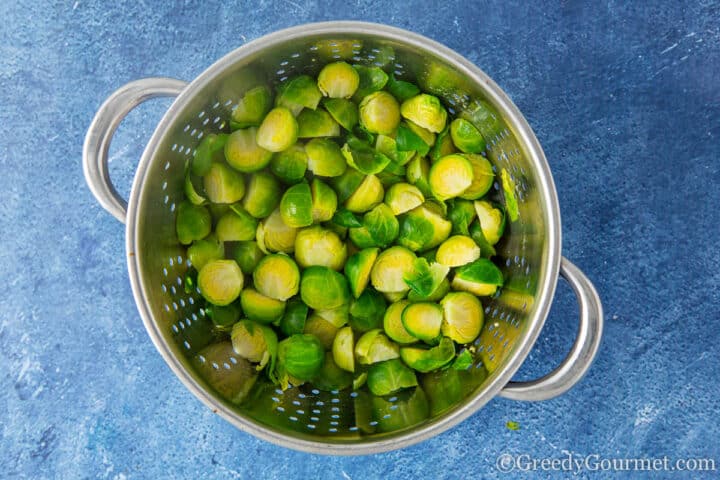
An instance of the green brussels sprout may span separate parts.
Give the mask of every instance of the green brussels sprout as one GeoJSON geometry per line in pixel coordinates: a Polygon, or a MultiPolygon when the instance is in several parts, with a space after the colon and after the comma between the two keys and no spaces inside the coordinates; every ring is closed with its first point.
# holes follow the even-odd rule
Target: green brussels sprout
{"type": "Polygon", "coordinates": [[[414,302],[420,302],[424,301],[429,302],[436,302],[441,300],[450,290],[450,282],[446,276],[435,289],[428,295],[424,295],[420,294],[413,290],[409,290],[407,297],[409,301],[414,302]]]}
{"type": "Polygon", "coordinates": [[[450,363],[455,356],[455,346],[452,340],[446,337],[442,338],[437,346],[429,348],[413,347],[405,347],[400,349],[400,357],[409,367],[419,372],[424,373],[436,370],[450,363]]]}
{"type": "Polygon", "coordinates": [[[278,95],[276,98],[276,106],[280,106],[288,108],[294,115],[298,115],[304,107],[312,110],[316,109],[323,95],[318,88],[315,80],[306,75],[302,75],[289,80],[278,87],[278,95]]]}
{"type": "Polygon", "coordinates": [[[431,296],[445,279],[449,271],[449,267],[436,262],[430,263],[422,257],[415,260],[412,271],[407,273],[403,279],[412,292],[416,294],[421,298],[426,298],[431,296]]]}
{"type": "Polygon", "coordinates": [[[354,65],[353,68],[359,73],[359,85],[352,99],[357,103],[370,94],[382,90],[388,81],[388,76],[381,68],[375,67],[367,67],[359,65],[354,65]]]}
{"type": "Polygon", "coordinates": [[[462,235],[455,235],[444,241],[438,248],[436,256],[437,262],[448,267],[458,267],[474,261],[481,257],[481,251],[477,244],[470,237],[462,235]]]}
{"type": "Polygon", "coordinates": [[[349,317],[349,305],[346,303],[335,309],[323,310],[315,310],[314,313],[327,321],[333,325],[338,328],[342,327],[348,323],[349,317]]]}
{"type": "Polygon", "coordinates": [[[436,141],[430,152],[430,158],[433,163],[443,157],[458,152],[452,141],[452,137],[450,133],[450,128],[448,125],[443,131],[438,134],[436,141]]]}
{"type": "Polygon", "coordinates": [[[420,251],[430,249],[437,246],[449,237],[452,226],[451,222],[445,219],[440,212],[439,213],[432,203],[427,202],[407,213],[400,223],[400,232],[398,238],[398,243],[414,251],[420,251]]]}
{"type": "Polygon", "coordinates": [[[311,110],[305,109],[298,115],[297,120],[299,128],[298,133],[298,138],[332,137],[340,136],[340,126],[329,113],[321,109],[311,110]]]}
{"type": "Polygon", "coordinates": [[[397,129],[396,138],[396,145],[399,152],[416,151],[419,155],[424,156],[430,151],[430,145],[427,141],[434,142],[434,137],[432,133],[421,136],[422,132],[418,127],[414,129],[408,125],[410,124],[400,123],[397,129]]]}
{"type": "Polygon", "coordinates": [[[338,330],[333,342],[332,349],[333,358],[337,366],[342,369],[349,372],[355,372],[354,347],[354,334],[352,329],[349,325],[338,330]]]}
{"type": "Polygon", "coordinates": [[[226,160],[229,165],[239,171],[247,173],[260,170],[266,166],[272,158],[272,153],[258,145],[256,140],[258,129],[254,127],[245,129],[237,130],[230,134],[225,145],[224,151],[226,160]]]}
{"type": "Polygon", "coordinates": [[[487,193],[492,186],[494,179],[494,174],[490,162],[484,157],[480,155],[470,154],[466,154],[465,157],[471,164],[473,171],[473,179],[470,186],[460,197],[465,199],[472,200],[478,199],[487,193]]]}
{"type": "Polygon", "coordinates": [[[346,172],[347,165],[340,148],[335,142],[329,139],[319,138],[315,138],[308,142],[305,147],[308,160],[308,169],[316,175],[324,177],[337,177],[346,172]]]}
{"type": "Polygon", "coordinates": [[[430,167],[426,158],[419,156],[414,156],[407,165],[406,172],[407,182],[417,187],[426,198],[431,196],[432,194],[428,181],[430,167]]]}
{"type": "Polygon", "coordinates": [[[351,212],[358,213],[369,211],[377,205],[382,202],[384,195],[384,189],[379,179],[374,175],[367,175],[357,189],[347,199],[345,203],[345,208],[351,212]]]}
{"type": "Polygon", "coordinates": [[[386,361],[373,364],[368,371],[367,385],[371,393],[377,396],[382,396],[389,395],[403,389],[412,387],[418,384],[417,379],[414,372],[406,367],[397,357],[386,361]]]}
{"type": "Polygon", "coordinates": [[[397,141],[390,136],[380,134],[376,136],[375,150],[380,153],[388,157],[394,163],[400,166],[404,166],[412,159],[415,154],[415,150],[401,151],[399,150],[397,141]]]}
{"type": "Polygon", "coordinates": [[[190,202],[184,201],[178,205],[176,221],[176,232],[179,242],[184,245],[189,245],[195,240],[200,240],[206,237],[210,234],[212,226],[212,219],[209,211],[203,206],[192,205],[190,202]]]}
{"type": "Polygon", "coordinates": [[[422,193],[416,186],[405,183],[397,183],[389,188],[385,195],[385,202],[389,207],[394,215],[400,215],[409,211],[419,206],[424,203],[425,199],[422,193]]]}
{"type": "Polygon", "coordinates": [[[385,247],[393,243],[397,237],[399,232],[399,225],[398,221],[388,206],[381,203],[363,216],[362,228],[352,228],[349,232],[350,238],[359,248],[381,247],[385,247]]]}
{"type": "Polygon", "coordinates": [[[407,331],[402,323],[402,312],[411,302],[407,300],[401,300],[391,304],[386,309],[383,319],[383,328],[386,335],[395,342],[402,345],[410,344],[416,342],[418,339],[413,336],[407,331]]]}
{"type": "Polygon", "coordinates": [[[330,180],[331,185],[338,195],[338,201],[342,203],[346,202],[365,180],[366,176],[352,168],[348,168],[343,174],[330,180]]]}
{"type": "Polygon", "coordinates": [[[484,314],[482,306],[478,298],[471,294],[466,292],[451,292],[446,295],[440,303],[443,309],[443,321],[441,329],[443,335],[455,341],[460,344],[466,344],[475,340],[481,331],[484,321],[484,314]]]}
{"type": "Polygon", "coordinates": [[[503,285],[503,277],[501,272],[493,262],[485,258],[481,258],[472,262],[457,269],[451,284],[454,289],[470,292],[478,296],[489,296],[494,294],[497,290],[497,288],[503,285]]]}
{"type": "MultiPolygon", "coordinates": [[[[348,233],[348,228],[337,224],[332,221],[323,224],[325,228],[335,233],[342,240],[346,240],[348,233]]],[[[332,216],[335,218],[335,215],[332,216]]]]}
{"type": "Polygon", "coordinates": [[[490,258],[496,255],[496,251],[493,245],[488,242],[483,235],[479,220],[472,223],[469,228],[469,232],[470,236],[476,243],[480,248],[482,257],[490,258]]]}
{"type": "Polygon", "coordinates": [[[205,264],[199,272],[197,281],[199,290],[202,296],[209,302],[215,305],[224,306],[230,304],[238,298],[243,287],[244,279],[242,272],[237,264],[234,260],[214,260],[205,264]]]}
{"type": "Polygon", "coordinates": [[[384,251],[379,254],[371,270],[371,282],[374,288],[381,292],[404,292],[410,290],[404,280],[406,275],[414,270],[414,264],[417,257],[409,250],[400,246],[393,246],[384,251]]]}
{"type": "Polygon", "coordinates": [[[203,138],[195,150],[190,170],[194,176],[205,176],[213,162],[220,162],[224,160],[223,150],[229,134],[221,133],[217,134],[211,133],[203,138]]]}
{"type": "Polygon", "coordinates": [[[301,230],[297,233],[295,244],[295,258],[299,266],[304,268],[315,265],[328,267],[334,270],[341,270],[347,257],[347,247],[340,239],[337,234],[318,225],[315,225],[301,230]]]}
{"type": "Polygon", "coordinates": [[[374,149],[367,143],[354,136],[350,136],[342,148],[341,152],[348,165],[362,173],[368,175],[376,174],[381,172],[391,163],[391,159],[383,154],[374,149]]]}
{"type": "Polygon", "coordinates": [[[241,293],[240,298],[242,309],[246,316],[251,320],[266,324],[274,322],[282,317],[285,311],[285,302],[271,298],[261,294],[252,288],[245,288],[241,293]]]}
{"type": "Polygon", "coordinates": [[[383,334],[381,329],[377,328],[366,332],[359,338],[355,346],[355,356],[358,363],[362,365],[368,365],[392,359],[399,358],[399,349],[398,345],[391,341],[383,334]]]}
{"type": "Polygon", "coordinates": [[[242,175],[232,169],[223,163],[216,162],[211,165],[203,179],[205,192],[209,200],[214,203],[233,203],[239,201],[245,195],[245,184],[242,175]]]}
{"type": "Polygon", "coordinates": [[[348,302],[349,296],[347,282],[344,276],[337,272],[327,267],[319,266],[312,266],[304,269],[300,285],[300,292],[302,300],[311,308],[321,310],[330,310],[338,308],[348,302]]]}
{"type": "Polygon", "coordinates": [[[420,381],[423,389],[426,393],[430,403],[430,414],[434,416],[439,414],[447,410],[451,407],[459,403],[463,398],[463,389],[461,380],[458,371],[453,369],[445,369],[427,373],[422,376],[420,381]]]}
{"type": "Polygon", "coordinates": [[[220,306],[208,304],[205,308],[205,313],[219,331],[224,332],[229,331],[236,322],[239,321],[242,313],[241,308],[237,305],[237,301],[225,306],[220,306]]]}
{"type": "Polygon", "coordinates": [[[386,304],[382,294],[372,289],[366,289],[359,297],[351,302],[349,311],[350,317],[349,323],[354,330],[360,332],[365,332],[380,327],[386,308],[386,304]]]}
{"type": "Polygon", "coordinates": [[[290,186],[282,196],[280,204],[280,210],[283,222],[288,226],[294,228],[299,228],[311,225],[313,223],[312,214],[312,198],[310,186],[305,182],[290,186]]]}
{"type": "Polygon", "coordinates": [[[253,279],[255,288],[262,294],[274,299],[284,301],[298,293],[299,289],[300,277],[299,270],[294,260],[287,255],[279,254],[271,254],[264,257],[258,264],[253,273],[253,279]]]}
{"type": "Polygon", "coordinates": [[[511,221],[516,221],[519,217],[519,213],[517,197],[515,193],[516,187],[513,179],[504,167],[501,171],[501,180],[504,196],[506,209],[511,221]]]}
{"type": "Polygon", "coordinates": [[[454,199],[449,202],[449,206],[447,218],[452,224],[452,229],[451,233],[454,235],[470,235],[469,228],[476,216],[476,212],[472,201],[461,199],[454,199]]]}
{"type": "Polygon", "coordinates": [[[328,38],[317,41],[311,48],[320,56],[321,60],[328,61],[334,61],[338,59],[349,60],[356,56],[360,53],[362,46],[362,41],[358,39],[348,38],[344,39],[334,38],[328,38]]]}
{"type": "Polygon", "coordinates": [[[290,336],[296,334],[303,333],[308,314],[309,309],[300,298],[295,297],[287,300],[285,312],[279,324],[279,328],[285,335],[290,336]]]}
{"type": "Polygon", "coordinates": [[[436,134],[429,130],[420,126],[413,122],[409,120],[405,120],[404,124],[405,123],[410,130],[422,140],[427,145],[432,148],[436,141],[436,134]]]}
{"type": "Polygon", "coordinates": [[[213,233],[204,238],[205,239],[196,240],[187,248],[187,258],[189,259],[192,266],[199,271],[209,261],[222,259],[224,256],[224,246],[213,233]]]}
{"type": "Polygon", "coordinates": [[[344,271],[349,283],[351,292],[356,300],[363,293],[369,282],[371,271],[379,252],[379,248],[366,248],[350,256],[344,266],[344,271]]]}
{"type": "Polygon", "coordinates": [[[259,248],[266,253],[271,252],[293,253],[294,249],[297,229],[286,225],[282,219],[282,215],[279,208],[278,208],[258,226],[256,237],[259,248]]]}
{"type": "Polygon", "coordinates": [[[334,360],[332,353],[326,351],[325,359],[321,368],[317,375],[312,380],[313,386],[321,390],[328,391],[341,390],[347,388],[352,384],[353,380],[352,374],[339,367],[334,360]]]}
{"type": "Polygon", "coordinates": [[[277,364],[280,381],[284,388],[287,386],[288,375],[301,381],[308,381],[317,375],[321,368],[325,357],[323,348],[319,340],[312,335],[306,334],[295,334],[280,342],[278,346],[278,360],[277,364]]]}
{"type": "Polygon", "coordinates": [[[266,115],[257,131],[256,141],[258,146],[270,152],[279,152],[285,150],[294,144],[300,134],[299,119],[297,121],[289,109],[282,107],[276,107],[266,115]]]}
{"type": "Polygon", "coordinates": [[[254,239],[257,227],[257,220],[251,216],[240,207],[233,205],[229,211],[218,220],[215,231],[219,241],[223,242],[230,241],[248,241],[254,239]]]}
{"type": "Polygon", "coordinates": [[[435,133],[441,132],[445,127],[447,116],[447,112],[437,97],[426,94],[419,94],[404,101],[400,108],[401,115],[421,127],[435,133]]]}
{"type": "Polygon", "coordinates": [[[403,325],[408,332],[415,337],[429,344],[436,344],[439,340],[443,318],[443,309],[435,303],[425,302],[419,302],[408,305],[402,312],[401,317],[403,325]]]}
{"type": "Polygon", "coordinates": [[[235,130],[250,127],[256,127],[260,125],[263,119],[272,106],[272,93],[267,86],[262,85],[249,89],[231,112],[230,129],[235,130]]]}
{"type": "Polygon", "coordinates": [[[450,131],[452,140],[455,146],[461,151],[465,153],[479,153],[485,150],[486,144],[484,137],[472,123],[462,118],[457,118],[450,124],[450,131]]]}
{"type": "Polygon", "coordinates": [[[234,324],[231,334],[231,338],[233,349],[239,356],[253,363],[258,363],[258,371],[270,363],[269,368],[272,372],[278,352],[277,336],[273,330],[267,326],[255,322],[251,320],[243,320],[234,324]]]}
{"type": "Polygon", "coordinates": [[[441,200],[444,200],[462,195],[471,185],[473,180],[473,169],[471,163],[463,156],[456,154],[451,154],[440,159],[431,166],[428,179],[430,187],[435,197],[441,200]]]}
{"type": "Polygon", "coordinates": [[[238,264],[243,272],[248,275],[252,273],[259,262],[265,255],[255,241],[243,241],[245,242],[240,242],[234,246],[232,257],[238,264]]]}
{"type": "Polygon", "coordinates": [[[347,228],[357,228],[362,226],[362,222],[358,219],[356,215],[348,210],[341,206],[340,205],[331,219],[331,223],[344,229],[344,233],[347,234],[347,228]]]}
{"type": "Polygon", "coordinates": [[[192,359],[192,363],[199,375],[216,391],[224,398],[236,405],[240,405],[247,397],[255,384],[258,374],[254,366],[242,358],[236,358],[230,341],[223,341],[205,347],[192,359]],[[232,365],[229,369],[219,367],[223,365],[232,365]],[[236,359],[234,363],[231,359],[236,359]]]}
{"type": "Polygon", "coordinates": [[[351,97],[358,88],[360,80],[358,72],[350,64],[343,62],[337,62],[326,65],[321,71],[318,76],[318,87],[325,97],[347,99],[351,97]]]}
{"type": "Polygon", "coordinates": [[[359,107],[359,116],[360,124],[371,133],[390,134],[396,129],[400,121],[400,107],[394,97],[388,93],[383,91],[377,91],[364,97],[359,107]]]}
{"type": "Polygon", "coordinates": [[[201,189],[200,183],[201,179],[192,175],[189,168],[186,172],[184,184],[184,192],[186,197],[188,201],[194,205],[204,205],[208,203],[208,200],[199,193],[201,189]]]}
{"type": "Polygon", "coordinates": [[[475,201],[474,205],[484,239],[491,245],[495,245],[499,240],[504,232],[505,226],[505,216],[502,210],[493,206],[490,202],[484,201],[475,201]]]}
{"type": "Polygon", "coordinates": [[[332,346],[333,342],[339,328],[316,313],[312,313],[307,319],[302,333],[314,335],[321,343],[324,349],[329,350],[332,346]]]}
{"type": "Polygon", "coordinates": [[[337,209],[337,194],[329,186],[318,179],[314,178],[311,184],[312,210],[312,218],[314,222],[325,222],[332,219],[337,209]]]}
{"type": "Polygon", "coordinates": [[[216,224],[219,219],[226,213],[230,210],[230,204],[208,203],[206,206],[210,212],[214,224],[216,224]]]}
{"type": "Polygon", "coordinates": [[[338,124],[350,132],[358,123],[359,119],[359,113],[356,104],[349,100],[338,98],[332,98],[324,100],[323,105],[327,111],[338,124]]]}
{"type": "Polygon", "coordinates": [[[471,122],[482,134],[486,138],[493,138],[502,132],[505,127],[502,117],[487,101],[475,99],[471,101],[467,107],[460,112],[458,116],[471,122]]]}
{"type": "Polygon", "coordinates": [[[455,359],[450,366],[453,370],[458,371],[462,371],[467,370],[473,365],[474,359],[472,354],[466,347],[457,355],[455,359]]]}
{"type": "Polygon", "coordinates": [[[296,144],[281,152],[275,153],[272,158],[270,164],[270,169],[272,173],[284,182],[292,184],[302,180],[308,167],[308,157],[304,147],[300,144],[296,144]]]}
{"type": "Polygon", "coordinates": [[[399,292],[383,292],[383,295],[387,302],[391,304],[397,302],[406,298],[409,292],[410,291],[401,291],[399,292]]]}
{"type": "Polygon", "coordinates": [[[396,79],[394,75],[391,74],[386,85],[388,92],[392,94],[398,101],[402,102],[419,94],[420,94],[420,90],[414,83],[396,79]]]}

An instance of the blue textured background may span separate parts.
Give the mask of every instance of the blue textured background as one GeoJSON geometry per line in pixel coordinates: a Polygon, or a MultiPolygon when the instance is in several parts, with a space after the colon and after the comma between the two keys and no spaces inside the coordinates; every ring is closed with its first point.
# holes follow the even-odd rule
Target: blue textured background
{"type": "MultiPolygon", "coordinates": [[[[719,398],[720,224],[720,8],[716,2],[620,2],[580,4],[548,2],[406,2],[365,1],[195,2],[92,2],[71,0],[43,6],[32,1],[0,2],[0,277],[4,286],[0,301],[0,478],[468,478],[501,478],[494,461],[503,452],[560,458],[568,450],[580,455],[712,457],[720,464],[719,398]],[[594,280],[606,307],[606,332],[599,356],[587,378],[559,399],[537,404],[496,399],[460,426],[425,443],[400,451],[369,457],[337,458],[307,455],[272,446],[239,431],[210,412],[176,380],[150,342],[135,307],[126,273],[123,226],[99,207],[83,183],[80,146],[95,110],[108,94],[127,81],[156,74],[190,80],[223,54],[258,36],[296,24],[327,19],[364,19],[409,28],[450,46],[480,66],[510,94],[537,133],[553,170],[563,213],[564,252],[594,280]],[[508,419],[521,423],[519,432],[506,429],[508,419]]],[[[576,330],[577,309],[569,288],[561,284],[546,329],[517,377],[529,379],[547,371],[563,357],[576,330]]],[[[111,172],[122,192],[127,193],[138,157],[169,101],[158,99],[129,114],[113,142],[111,172]]]]}

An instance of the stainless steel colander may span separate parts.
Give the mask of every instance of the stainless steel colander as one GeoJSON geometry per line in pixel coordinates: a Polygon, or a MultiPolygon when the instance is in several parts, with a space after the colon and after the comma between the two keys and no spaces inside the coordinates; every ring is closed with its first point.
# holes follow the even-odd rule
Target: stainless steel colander
{"type": "MultiPolygon", "coordinates": [[[[561,257],[561,234],[558,201],[549,168],[535,135],[513,103],[485,73],[450,49],[415,33],[380,25],[355,22],[328,22],[301,26],[280,31],[246,44],[216,62],[191,83],[165,78],[149,78],[129,83],[110,96],[100,108],[88,132],[84,147],[84,171],[89,187],[102,206],[126,225],[127,262],[133,293],[148,332],[160,353],[180,380],[211,409],[241,429],[263,439],[294,449],[328,454],[362,454],[386,451],[414,444],[446,430],[472,414],[496,395],[519,400],[543,400],[559,395],[579,381],[595,357],[601,336],[603,319],[601,303],[592,283],[573,264],[561,257]],[[191,358],[209,341],[211,328],[198,294],[187,294],[182,281],[189,264],[175,234],[175,210],[183,195],[184,166],[205,134],[224,130],[233,106],[259,74],[271,82],[279,82],[299,72],[315,74],[324,63],[340,58],[367,65],[378,64],[440,96],[451,113],[480,104],[488,116],[488,155],[497,169],[506,169],[514,181],[520,217],[508,225],[508,234],[497,249],[507,283],[499,294],[485,302],[485,328],[476,342],[475,362],[464,380],[462,399],[440,413],[430,404],[428,418],[394,422],[393,416],[406,416],[405,406],[415,399],[400,395],[384,399],[382,409],[374,408],[366,393],[350,391],[323,392],[307,385],[283,391],[261,382],[255,385],[251,400],[238,407],[219,396],[192,366],[191,358]],[[572,285],[580,304],[580,328],[571,352],[556,370],[532,382],[509,382],[534,344],[547,316],[560,273],[572,285]],[[157,127],[142,156],[127,205],[111,184],[107,166],[109,142],[123,117],[143,100],[159,96],[177,97],[157,127]],[[425,79],[443,77],[442,88],[425,79]]],[[[229,349],[225,360],[208,366],[217,371],[244,367],[229,349]]]]}

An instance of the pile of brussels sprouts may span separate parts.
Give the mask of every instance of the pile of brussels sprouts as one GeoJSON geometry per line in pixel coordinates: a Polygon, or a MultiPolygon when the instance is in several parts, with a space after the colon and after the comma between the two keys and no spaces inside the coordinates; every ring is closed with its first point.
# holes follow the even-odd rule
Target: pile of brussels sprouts
{"type": "Polygon", "coordinates": [[[463,370],[472,366],[473,343],[482,329],[484,315],[480,297],[493,295],[503,283],[502,273],[490,259],[505,227],[505,209],[484,198],[495,181],[492,165],[484,155],[485,140],[474,123],[462,117],[452,119],[438,98],[420,91],[416,85],[396,79],[379,68],[337,62],[326,65],[316,78],[301,74],[272,89],[263,84],[247,91],[234,109],[229,123],[232,132],[205,135],[188,167],[185,183],[186,200],[177,209],[176,231],[192,267],[185,281],[207,301],[206,311],[218,332],[229,333],[233,351],[283,388],[310,382],[315,388],[333,390],[366,385],[372,394],[382,396],[418,385],[416,374],[449,368],[463,370]]]}

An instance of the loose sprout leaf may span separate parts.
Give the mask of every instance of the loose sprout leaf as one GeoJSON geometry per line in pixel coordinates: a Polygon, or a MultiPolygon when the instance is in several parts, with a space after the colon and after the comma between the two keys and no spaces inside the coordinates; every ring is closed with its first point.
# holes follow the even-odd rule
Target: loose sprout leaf
{"type": "Polygon", "coordinates": [[[372,93],[383,89],[388,81],[388,76],[381,68],[375,67],[368,67],[360,65],[355,65],[353,66],[359,74],[359,85],[357,90],[353,96],[353,100],[358,103],[366,96],[372,93]]]}
{"type": "Polygon", "coordinates": [[[508,430],[516,431],[520,429],[520,425],[518,422],[512,421],[507,421],[506,424],[506,428],[510,429],[508,430]]]}
{"type": "Polygon", "coordinates": [[[390,158],[376,151],[366,143],[354,137],[350,137],[346,143],[342,148],[342,152],[349,166],[354,168],[363,174],[370,175],[378,173],[384,170],[390,162],[390,158]]]}
{"type": "Polygon", "coordinates": [[[519,215],[517,198],[515,194],[515,183],[505,168],[501,169],[501,177],[506,209],[511,221],[517,221],[519,215]]]}
{"type": "Polygon", "coordinates": [[[207,203],[207,199],[201,195],[197,191],[198,187],[196,187],[196,177],[191,176],[191,171],[189,168],[186,173],[184,185],[184,191],[187,198],[193,205],[203,205],[207,203]]]}
{"type": "Polygon", "coordinates": [[[427,143],[407,126],[402,123],[398,126],[396,138],[397,151],[417,151],[419,155],[424,156],[428,153],[430,148],[427,143]]]}
{"type": "Polygon", "coordinates": [[[421,90],[416,85],[410,82],[395,79],[394,74],[391,74],[386,85],[387,89],[397,100],[401,102],[419,94],[421,90]]]}
{"type": "Polygon", "coordinates": [[[303,107],[314,110],[318,105],[323,95],[318,88],[315,80],[305,74],[292,79],[278,87],[279,93],[276,99],[276,105],[285,107],[289,109],[296,115],[301,111],[303,107]]]}
{"type": "Polygon", "coordinates": [[[272,94],[267,86],[258,86],[247,91],[236,107],[232,111],[230,123],[231,129],[233,130],[255,126],[259,126],[263,118],[270,109],[272,102],[272,94]]]}
{"type": "Polygon", "coordinates": [[[466,370],[472,366],[473,361],[473,357],[468,349],[463,349],[456,357],[451,366],[452,369],[461,371],[466,370]]]}
{"type": "Polygon", "coordinates": [[[332,222],[338,225],[349,228],[357,228],[362,226],[361,222],[355,215],[355,214],[340,206],[336,211],[332,218],[332,222]]]}
{"type": "Polygon", "coordinates": [[[419,257],[414,263],[414,271],[403,278],[405,282],[411,290],[422,297],[426,297],[433,293],[438,288],[449,272],[449,268],[433,261],[431,265],[425,258],[419,257]]]}
{"type": "Polygon", "coordinates": [[[328,98],[323,103],[324,107],[337,123],[350,132],[358,123],[359,119],[358,108],[352,101],[339,98],[328,98]]]}
{"type": "Polygon", "coordinates": [[[476,215],[476,212],[471,201],[459,199],[453,199],[449,202],[448,217],[453,226],[452,233],[470,236],[469,230],[469,226],[473,221],[476,215]]]}

